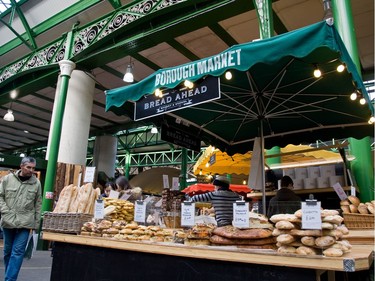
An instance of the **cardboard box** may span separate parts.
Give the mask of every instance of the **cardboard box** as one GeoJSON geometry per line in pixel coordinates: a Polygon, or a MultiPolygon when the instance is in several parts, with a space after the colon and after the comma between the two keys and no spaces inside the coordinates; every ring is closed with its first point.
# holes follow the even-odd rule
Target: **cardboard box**
{"type": "Polygon", "coordinates": [[[329,179],[329,184],[331,187],[338,182],[342,187],[345,186],[344,177],[345,176],[330,176],[329,179]]]}
{"type": "Polygon", "coordinates": [[[294,185],[293,185],[295,190],[303,189],[304,187],[304,182],[302,178],[298,179],[293,179],[293,181],[294,185]]]}
{"type": "Polygon", "coordinates": [[[320,177],[320,167],[318,166],[314,166],[310,167],[307,167],[307,174],[308,178],[316,178],[320,177]]]}
{"type": "Polygon", "coordinates": [[[305,178],[303,179],[304,185],[304,189],[313,189],[317,187],[316,178],[305,178]]]}
{"type": "Polygon", "coordinates": [[[307,168],[295,168],[295,178],[298,179],[303,179],[308,177],[307,172],[307,168]]]}
{"type": "Polygon", "coordinates": [[[336,176],[335,167],[335,165],[324,165],[320,166],[320,175],[321,177],[325,177],[336,176]]]}
{"type": "Polygon", "coordinates": [[[329,180],[329,178],[327,177],[319,177],[315,180],[317,180],[317,187],[320,188],[325,188],[330,187],[329,180]]]}
{"type": "Polygon", "coordinates": [[[283,169],[283,176],[288,176],[292,178],[293,180],[295,177],[295,172],[294,168],[289,168],[287,169],[283,169]]]}

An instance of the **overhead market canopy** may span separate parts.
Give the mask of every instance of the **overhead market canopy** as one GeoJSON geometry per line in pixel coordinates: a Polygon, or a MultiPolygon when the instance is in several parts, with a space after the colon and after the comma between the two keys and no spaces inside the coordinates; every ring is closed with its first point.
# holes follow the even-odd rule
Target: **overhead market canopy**
{"type": "MultiPolygon", "coordinates": [[[[374,110],[364,85],[336,29],[324,21],[268,39],[233,46],[219,54],[175,67],[161,69],[138,83],[115,89],[106,92],[106,110],[132,117],[134,113],[134,106],[126,101],[139,102],[150,97],[160,88],[167,96],[169,89],[186,92],[186,87],[181,86],[186,79],[199,85],[209,76],[220,77],[220,98],[189,107],[176,108],[172,111],[162,110],[150,118],[155,124],[167,124],[171,126],[178,126],[231,155],[235,153],[246,153],[250,149],[255,137],[263,135],[266,147],[284,146],[290,143],[297,144],[318,139],[322,139],[354,137],[361,138],[372,134],[373,127],[367,123],[369,118],[374,115],[374,110]],[[350,95],[354,92],[365,99],[366,105],[361,105],[356,101],[350,101],[350,95]],[[227,81],[223,76],[229,69],[234,77],[227,81]],[[314,69],[319,69],[323,75],[318,78],[313,76],[314,69]],[[342,63],[345,67],[344,71],[339,73],[336,69],[342,63]]],[[[158,98],[157,103],[166,105],[168,101],[164,96],[158,98]]]]}

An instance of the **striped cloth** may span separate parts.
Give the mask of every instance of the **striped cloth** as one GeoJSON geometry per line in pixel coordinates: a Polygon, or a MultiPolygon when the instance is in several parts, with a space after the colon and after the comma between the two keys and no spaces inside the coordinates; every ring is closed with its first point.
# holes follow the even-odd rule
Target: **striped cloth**
{"type": "Polygon", "coordinates": [[[236,201],[241,199],[237,193],[227,190],[217,190],[219,191],[210,192],[193,196],[191,199],[192,202],[211,202],[214,208],[215,212],[215,216],[218,226],[232,225],[233,215],[233,205],[236,201]]]}

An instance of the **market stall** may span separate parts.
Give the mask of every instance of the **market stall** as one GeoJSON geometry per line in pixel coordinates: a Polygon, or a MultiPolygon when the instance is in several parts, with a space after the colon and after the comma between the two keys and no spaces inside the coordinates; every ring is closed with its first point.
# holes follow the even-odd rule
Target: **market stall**
{"type": "MultiPolygon", "coordinates": [[[[216,56],[171,69],[162,69],[139,83],[107,92],[107,109],[120,114],[132,115],[124,104],[130,100],[148,102],[147,98],[155,99],[152,94],[159,88],[179,100],[166,106],[167,99],[154,101],[153,105],[161,105],[150,120],[164,125],[168,132],[178,120],[189,125],[181,128],[204,140],[224,149],[229,153],[248,151],[253,138],[260,135],[269,145],[277,141],[279,145],[292,140],[299,142],[310,137],[312,131],[315,138],[339,137],[344,134],[342,128],[350,128],[345,134],[368,135],[367,121],[373,108],[359,111],[357,105],[348,104],[348,93],[359,89],[369,102],[366,90],[335,29],[323,22],[270,39],[235,46],[216,56]],[[234,82],[222,82],[222,96],[219,101],[201,102],[197,106],[185,107],[184,102],[193,106],[193,96],[203,94],[207,86],[201,84],[223,74],[228,70],[233,71],[234,82]],[[187,78],[198,83],[198,87],[189,90],[180,84],[187,78]],[[314,78],[311,73],[317,64],[326,76],[320,79],[314,78]],[[338,75],[334,68],[344,62],[347,70],[338,75]],[[182,73],[187,67],[196,71],[194,75],[183,77],[182,73]],[[255,120],[260,127],[251,125],[255,120]],[[358,89],[352,88],[354,80],[358,89]],[[181,98],[188,95],[187,101],[181,98]],[[202,66],[208,67],[204,72],[202,66]]],[[[300,229],[300,217],[293,217],[293,222],[289,222],[287,230],[269,223],[267,219],[257,222],[252,230],[236,228],[229,229],[229,236],[236,235],[235,242],[248,247],[242,248],[236,244],[229,246],[217,246],[219,240],[211,240],[218,228],[205,226],[213,232],[192,232],[196,224],[186,232],[182,229],[160,229],[154,226],[138,225],[132,222],[102,222],[83,225],[78,235],[44,232],[42,238],[56,242],[52,272],[53,280],[67,280],[73,276],[79,280],[118,280],[125,277],[129,280],[152,280],[170,279],[177,280],[244,280],[251,276],[252,280],[320,280],[321,271],[328,271],[329,280],[334,280],[336,272],[343,272],[354,280],[358,280],[358,274],[366,274],[372,263],[372,248],[362,245],[352,245],[342,241],[342,235],[348,231],[338,230],[343,220],[336,210],[329,210],[330,215],[321,216],[327,228],[309,232],[300,229]],[[305,246],[301,245],[303,237],[313,237],[305,240],[313,241],[313,249],[297,253],[297,249],[306,250],[305,246]],[[192,247],[188,239],[204,240],[192,247]],[[184,235],[184,244],[173,242],[184,235]],[[272,234],[275,226],[280,234],[272,234]],[[284,238],[291,239],[287,243],[284,238]]],[[[215,237],[226,243],[235,243],[228,237],[228,231],[224,230],[227,236],[215,237]]],[[[119,211],[115,213],[127,218],[130,212],[119,211]]]]}

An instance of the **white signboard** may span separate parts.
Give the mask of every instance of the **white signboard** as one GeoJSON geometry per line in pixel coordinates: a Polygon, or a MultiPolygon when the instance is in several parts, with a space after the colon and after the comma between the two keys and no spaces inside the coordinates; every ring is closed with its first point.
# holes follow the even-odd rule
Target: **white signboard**
{"type": "Polygon", "coordinates": [[[249,203],[243,201],[239,202],[233,203],[233,226],[240,228],[248,228],[249,226],[249,203]]]}
{"type": "Polygon", "coordinates": [[[94,182],[95,171],[96,167],[86,167],[85,172],[84,182],[86,183],[90,183],[94,182]]]}
{"type": "Polygon", "coordinates": [[[111,190],[108,196],[108,198],[117,199],[119,198],[119,192],[112,190],[111,190]]]}
{"type": "Polygon", "coordinates": [[[322,229],[321,212],[321,202],[316,201],[312,205],[307,202],[302,202],[302,229],[322,229]]]}
{"type": "Polygon", "coordinates": [[[352,196],[356,196],[356,190],[355,186],[351,186],[351,194],[352,196]]]}
{"type": "Polygon", "coordinates": [[[104,217],[104,201],[102,200],[95,200],[94,213],[94,218],[97,219],[103,219],[104,217]]]}
{"type": "Polygon", "coordinates": [[[195,203],[183,202],[181,205],[181,225],[184,226],[194,226],[195,224],[195,203]]]}
{"type": "Polygon", "coordinates": [[[170,188],[169,185],[169,179],[168,175],[163,175],[163,185],[164,189],[168,189],[170,188]]]}
{"type": "Polygon", "coordinates": [[[145,223],[146,217],[146,204],[142,201],[136,201],[135,204],[134,217],[134,221],[142,223],[145,223]]]}
{"type": "Polygon", "coordinates": [[[333,187],[340,199],[340,200],[344,200],[348,197],[347,196],[345,192],[339,183],[337,183],[333,185],[333,187]]]}
{"type": "Polygon", "coordinates": [[[172,190],[179,190],[179,178],[177,177],[173,177],[172,180],[172,190]]]}

